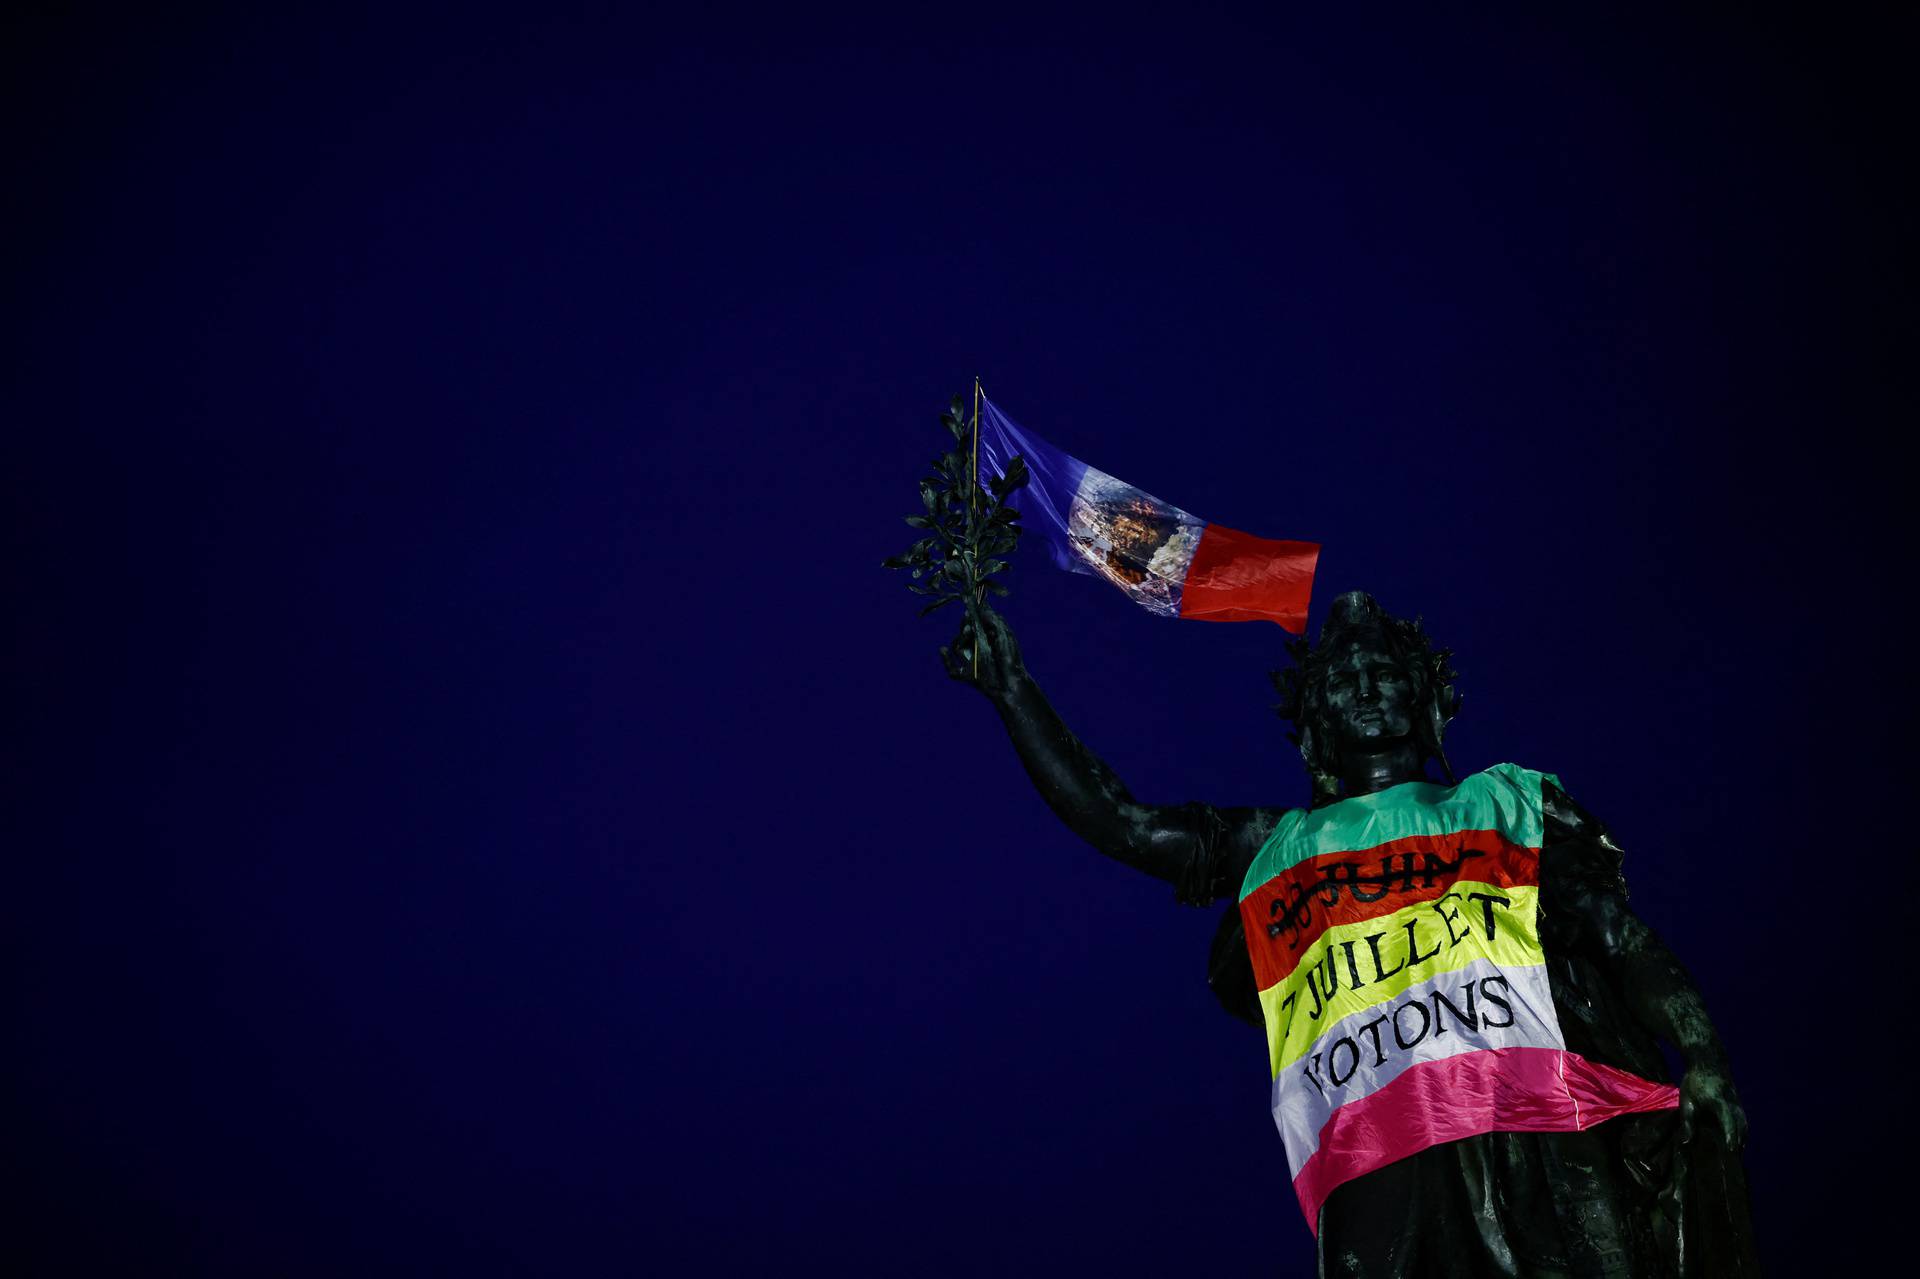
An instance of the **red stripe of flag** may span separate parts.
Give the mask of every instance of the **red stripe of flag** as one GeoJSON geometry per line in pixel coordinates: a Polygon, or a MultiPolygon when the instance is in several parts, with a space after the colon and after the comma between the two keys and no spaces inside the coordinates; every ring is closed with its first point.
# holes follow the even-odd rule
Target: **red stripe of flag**
{"type": "Polygon", "coordinates": [[[1217,621],[1271,620],[1295,634],[1304,631],[1319,546],[1313,543],[1265,539],[1210,523],[1204,529],[1181,589],[1180,618],[1217,621]]]}

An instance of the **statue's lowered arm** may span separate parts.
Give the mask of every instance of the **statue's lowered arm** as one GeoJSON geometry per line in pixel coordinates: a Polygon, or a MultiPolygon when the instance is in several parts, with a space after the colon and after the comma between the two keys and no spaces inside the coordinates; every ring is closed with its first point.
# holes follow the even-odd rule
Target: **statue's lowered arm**
{"type": "MultiPolygon", "coordinates": [[[[1689,1137],[1702,1126],[1713,1141],[1733,1151],[1745,1144],[1747,1122],[1731,1081],[1726,1054],[1696,984],[1665,942],[1629,908],[1624,892],[1618,886],[1588,881],[1569,894],[1569,905],[1591,952],[1613,972],[1636,1020],[1669,1042],[1686,1061],[1686,1069],[1681,1088],[1682,1135],[1689,1137]]],[[[1549,787],[1545,805],[1550,837],[1592,841],[1617,854],[1617,849],[1601,824],[1560,792],[1549,787]]]]}
{"type": "Polygon", "coordinates": [[[987,634],[976,661],[974,621],[968,620],[952,646],[940,650],[950,676],[980,689],[993,702],[1032,782],[1053,811],[1071,830],[1103,854],[1176,886],[1181,900],[1202,905],[1230,892],[1281,814],[1278,809],[1218,808],[1201,802],[1163,807],[1139,803],[1116,773],[1069,730],[1025,668],[1014,636],[1004,617],[982,603],[974,612],[987,634]]]}

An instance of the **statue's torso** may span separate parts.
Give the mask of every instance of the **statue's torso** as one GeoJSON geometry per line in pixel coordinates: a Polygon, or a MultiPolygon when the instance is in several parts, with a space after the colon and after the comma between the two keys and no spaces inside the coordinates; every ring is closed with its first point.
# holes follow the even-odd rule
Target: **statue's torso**
{"type": "Polygon", "coordinates": [[[1556,1011],[1548,954],[1540,939],[1544,774],[1503,764],[1451,786],[1414,782],[1283,817],[1252,863],[1241,889],[1240,911],[1267,1032],[1274,1116],[1286,1147],[1295,1191],[1311,1225],[1335,1187],[1434,1146],[1494,1132],[1578,1132],[1616,1115],[1673,1106],[1675,1090],[1571,1051],[1556,1011]]]}

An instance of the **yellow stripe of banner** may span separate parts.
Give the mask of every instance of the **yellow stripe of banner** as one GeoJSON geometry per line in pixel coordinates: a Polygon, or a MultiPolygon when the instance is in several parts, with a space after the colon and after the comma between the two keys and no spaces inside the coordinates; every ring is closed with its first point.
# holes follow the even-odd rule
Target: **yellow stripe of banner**
{"type": "Polygon", "coordinates": [[[1259,993],[1270,1042],[1270,1064],[1275,1078],[1283,1067],[1306,1055],[1313,1043],[1343,1017],[1392,999],[1416,983],[1462,968],[1481,958],[1503,966],[1526,966],[1545,962],[1537,934],[1538,889],[1534,886],[1501,887],[1465,880],[1437,900],[1411,905],[1390,914],[1328,929],[1310,948],[1305,959],[1286,979],[1259,993]]]}

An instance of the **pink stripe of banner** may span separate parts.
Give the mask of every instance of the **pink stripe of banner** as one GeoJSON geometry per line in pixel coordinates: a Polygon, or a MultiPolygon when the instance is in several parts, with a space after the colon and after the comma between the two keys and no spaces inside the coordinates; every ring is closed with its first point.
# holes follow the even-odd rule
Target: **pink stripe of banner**
{"type": "Polygon", "coordinates": [[[1319,1148],[1303,1165],[1293,1184],[1310,1228],[1317,1236],[1319,1208],[1337,1186],[1436,1144],[1495,1131],[1580,1131],[1622,1114],[1675,1108],[1679,1091],[1559,1049],[1510,1048],[1486,1050],[1424,1063],[1408,1068],[1382,1090],[1336,1109],[1321,1132],[1319,1148]]]}

